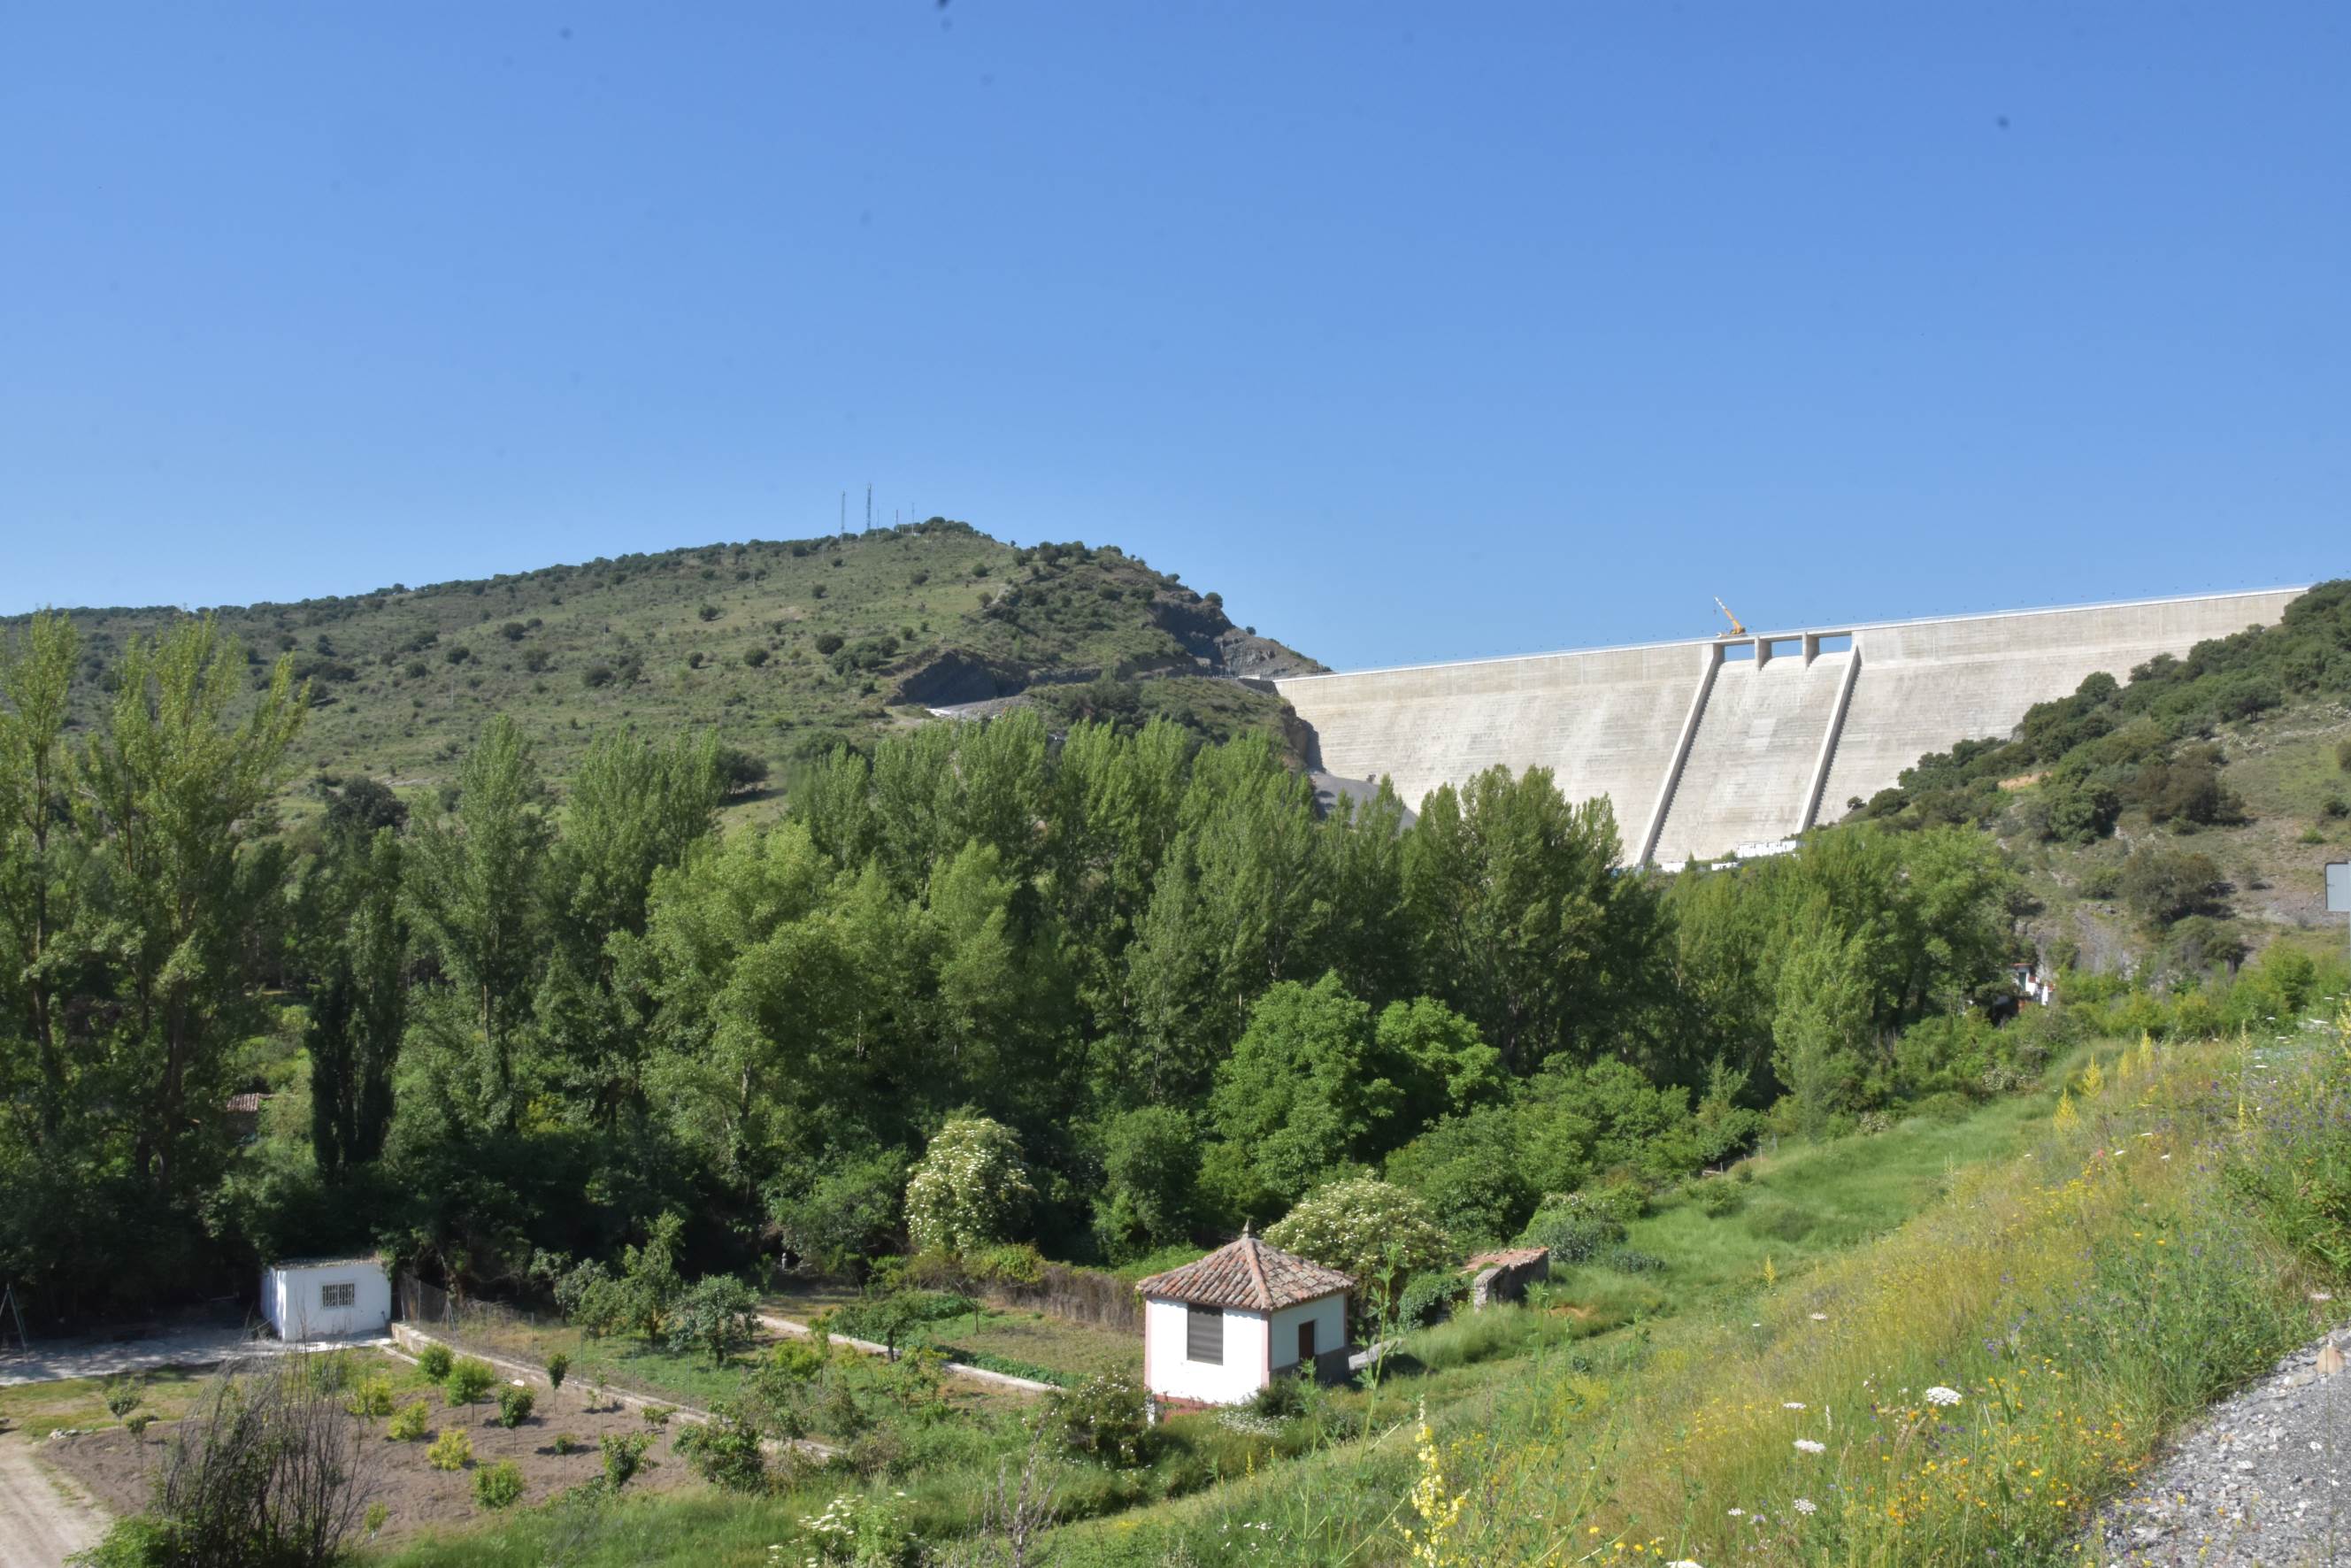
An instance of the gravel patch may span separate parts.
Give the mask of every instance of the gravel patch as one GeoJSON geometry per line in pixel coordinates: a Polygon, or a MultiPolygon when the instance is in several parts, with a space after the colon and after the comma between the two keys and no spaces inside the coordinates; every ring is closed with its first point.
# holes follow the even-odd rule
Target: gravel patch
{"type": "Polygon", "coordinates": [[[2158,1457],[2130,1495],[2105,1507],[2085,1546],[2094,1559],[2111,1564],[2199,1564],[2222,1568],[2301,1568],[2351,1560],[2351,1371],[2321,1372],[2318,1361],[2328,1345],[2351,1355],[2351,1324],[2282,1360],[2270,1376],[2214,1406],[2202,1424],[2181,1436],[2158,1457]]]}

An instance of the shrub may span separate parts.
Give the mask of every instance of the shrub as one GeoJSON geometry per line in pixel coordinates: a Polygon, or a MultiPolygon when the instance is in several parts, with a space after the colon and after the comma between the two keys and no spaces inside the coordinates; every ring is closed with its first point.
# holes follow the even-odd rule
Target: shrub
{"type": "Polygon", "coordinates": [[[418,1441],[425,1437],[430,1428],[430,1414],[425,1401],[418,1397],[402,1406],[393,1415],[386,1430],[392,1438],[402,1441],[418,1441]]]}
{"type": "Polygon", "coordinates": [[[770,655],[768,650],[763,646],[754,645],[745,651],[741,660],[747,667],[758,668],[768,663],[770,655]]]}
{"type": "Polygon", "coordinates": [[[120,1422],[144,1400],[144,1380],[136,1375],[118,1377],[109,1376],[103,1385],[103,1402],[109,1413],[120,1422]]]}
{"type": "Polygon", "coordinates": [[[529,1418],[535,1403],[534,1397],[528,1389],[509,1385],[500,1389],[498,1398],[500,1426],[513,1430],[529,1418]]]}
{"type": "Polygon", "coordinates": [[[1618,1206],[1594,1195],[1580,1192],[1546,1199],[1520,1238],[1523,1244],[1549,1248],[1553,1264],[1573,1264],[1589,1261],[1625,1239],[1626,1226],[1616,1211],[1618,1206]]]}
{"type": "Polygon", "coordinates": [[[394,1407],[394,1396],[390,1378],[381,1374],[362,1378],[348,1397],[348,1405],[351,1414],[365,1418],[380,1418],[392,1415],[394,1407]]]}
{"type": "Polygon", "coordinates": [[[1702,1213],[1713,1218],[1722,1218],[1736,1212],[1745,1200],[1745,1193],[1739,1183],[1721,1176],[1709,1176],[1698,1181],[1693,1189],[1693,1197],[1702,1213]]]}
{"type": "Polygon", "coordinates": [[[1109,1374],[1094,1376],[1075,1390],[1051,1396],[1051,1412],[1060,1426],[1064,1443],[1071,1451],[1091,1457],[1114,1469],[1137,1467],[1149,1461],[1153,1432],[1147,1418],[1144,1393],[1137,1383],[1123,1375],[1109,1374]]]}
{"type": "Polygon", "coordinates": [[[462,1357],[452,1362],[444,1385],[446,1398],[452,1406],[468,1406],[483,1398],[496,1382],[496,1372],[487,1363],[473,1357],[462,1357]]]}
{"type": "Polygon", "coordinates": [[[656,1431],[665,1428],[669,1421],[675,1413],[674,1407],[663,1405],[650,1405],[642,1409],[641,1416],[647,1427],[656,1431]]]}
{"type": "Polygon", "coordinates": [[[153,1412],[136,1412],[122,1418],[122,1425],[133,1437],[135,1440],[143,1441],[143,1434],[155,1418],[153,1412]]]}
{"type": "Polygon", "coordinates": [[[679,1436],[674,1447],[694,1471],[723,1490],[751,1493],[763,1490],[767,1479],[766,1460],[759,1427],[722,1405],[710,1422],[690,1427],[679,1436]]]}
{"type": "Polygon", "coordinates": [[[459,1470],[471,1464],[474,1458],[471,1435],[463,1427],[452,1427],[442,1430],[427,1451],[427,1462],[434,1469],[445,1471],[459,1470]]]}
{"type": "Polygon", "coordinates": [[[1454,1306],[1466,1298],[1470,1286],[1468,1278],[1452,1270],[1432,1269],[1412,1275],[1397,1300],[1394,1326],[1403,1331],[1426,1326],[1449,1314],[1454,1306]]]}
{"type": "Polygon", "coordinates": [[[2122,881],[2122,896],[2140,916],[2152,925],[2166,925],[2189,915],[2220,914],[2220,896],[2226,885],[2217,863],[2205,854],[2146,844],[2134,851],[2125,865],[2122,881]]]}
{"type": "Polygon", "coordinates": [[[561,1432],[555,1435],[551,1442],[552,1450],[559,1456],[567,1456],[580,1451],[583,1446],[578,1437],[567,1432],[561,1432]]]}
{"type": "Polygon", "coordinates": [[[1020,1155],[1017,1135],[1000,1124],[983,1116],[951,1118],[934,1138],[908,1183],[905,1200],[908,1232],[916,1248],[970,1251],[1010,1239],[1035,1194],[1020,1155]]]}
{"type": "Polygon", "coordinates": [[[95,1554],[97,1563],[161,1568],[183,1564],[262,1564],[271,1568],[302,1568],[344,1561],[346,1540],[359,1523],[369,1452],[364,1430],[349,1419],[339,1396],[318,1386],[314,1369],[285,1356],[247,1371],[230,1364],[183,1420],[157,1462],[146,1518],[111,1529],[95,1554]]]}
{"type": "Polygon", "coordinates": [[[1442,1267],[1451,1260],[1451,1244],[1421,1199],[1408,1191],[1371,1177],[1334,1181],[1311,1194],[1265,1234],[1269,1243],[1353,1276],[1358,1284],[1357,1311],[1373,1316],[1392,1308],[1406,1277],[1419,1270],[1442,1267]]]}
{"type": "Polygon", "coordinates": [[[569,1358],[565,1354],[559,1352],[549,1356],[544,1367],[552,1391],[559,1391],[569,1368],[569,1358]]]}
{"type": "Polygon", "coordinates": [[[757,1325],[757,1299],[747,1286],[729,1276],[713,1275],[701,1279],[674,1303],[669,1319],[668,1338],[673,1350],[682,1352],[698,1349],[709,1354],[713,1366],[723,1366],[732,1350],[752,1342],[757,1325]]]}
{"type": "Polygon", "coordinates": [[[606,1434],[600,1438],[603,1467],[603,1479],[607,1490],[617,1492],[649,1463],[644,1456],[655,1439],[650,1432],[631,1434],[606,1434]]]}
{"type": "Polygon", "coordinates": [[[455,1355],[447,1345],[437,1343],[428,1343],[417,1355],[417,1364],[427,1378],[435,1383],[443,1382],[449,1376],[455,1355]]]}
{"type": "Polygon", "coordinates": [[[1292,1419],[1304,1415],[1309,1406],[1310,1374],[1301,1372],[1296,1375],[1274,1377],[1257,1391],[1249,1403],[1249,1409],[1257,1416],[1277,1421],[1292,1419]]]}
{"type": "Polygon", "coordinates": [[[477,1505],[486,1511],[497,1511],[509,1507],[520,1499],[525,1490],[524,1478],[518,1466],[513,1460],[501,1460],[477,1469],[474,1478],[474,1493],[477,1505]]]}
{"type": "Polygon", "coordinates": [[[699,620],[705,622],[716,621],[722,612],[720,607],[715,604],[706,602],[698,606],[696,613],[699,620]]]}

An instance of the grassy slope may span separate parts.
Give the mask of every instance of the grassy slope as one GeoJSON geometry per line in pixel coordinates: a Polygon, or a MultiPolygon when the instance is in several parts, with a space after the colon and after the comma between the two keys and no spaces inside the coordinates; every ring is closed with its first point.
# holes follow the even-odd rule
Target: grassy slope
{"type": "MultiPolygon", "coordinates": [[[[418,788],[444,782],[486,717],[503,710],[523,721],[559,782],[595,733],[622,724],[660,733],[682,726],[714,727],[724,739],[778,764],[923,715],[921,706],[899,701],[902,681],[944,657],[992,672],[1000,685],[1099,670],[1193,672],[1204,634],[1237,673],[1319,665],[1230,626],[1219,609],[1180,583],[1110,548],[1078,555],[1017,549],[957,524],[819,540],[716,545],[397,591],[218,610],[221,623],[259,657],[290,651],[313,675],[318,706],[295,754],[303,769],[365,772],[418,788]],[[886,637],[862,668],[818,651],[827,634],[858,644],[886,637]],[[613,672],[609,685],[589,684],[597,670],[613,672]]],[[[1144,706],[1196,720],[1206,732],[1281,727],[1280,700],[1222,680],[1148,682],[1144,706]]],[[[86,652],[77,706],[86,719],[103,703],[99,675],[131,636],[153,633],[179,612],[152,608],[72,610],[86,652]]]]}
{"type": "MultiPolygon", "coordinates": [[[[1304,1554],[1290,1561],[1317,1561],[1334,1522],[1371,1538],[1408,1484],[1409,1440],[1395,1424],[1416,1407],[1468,1431],[1529,1386],[1575,1390],[1644,1355],[1654,1335],[1678,1323],[1744,1324],[1765,1300],[1793,1301],[1811,1274],[1866,1253],[1923,1212],[1933,1211],[1964,1172],[2001,1165],[2044,1130],[2054,1092],[1996,1102],[1955,1123],[1916,1118],[1883,1134],[1759,1155],[1742,1207],[1713,1218],[1685,1199],[1669,1203],[1633,1226],[1630,1245],[1662,1260],[1662,1272],[1633,1276],[1594,1269],[1565,1270],[1557,1279],[1561,1311],[1492,1312],[1416,1334],[1378,1390],[1334,1395],[1325,1418],[1338,1427],[1387,1433],[1372,1443],[1350,1442],[1286,1467],[1239,1463],[1222,1471],[1225,1484],[1183,1500],[1142,1507],[1069,1527],[1061,1538],[1070,1562],[1157,1563],[1180,1537],[1202,1562],[1219,1560],[1207,1546],[1231,1538],[1234,1523],[1275,1507],[1313,1514],[1320,1525],[1292,1521],[1304,1554]],[[1775,1291],[1763,1283],[1766,1257],[1780,1282],[1775,1291]]],[[[856,1481],[819,1477],[780,1498],[752,1502],[691,1495],[640,1500],[607,1514],[581,1563],[760,1563],[768,1543],[793,1539],[795,1521],[856,1481]]],[[[535,1562],[552,1521],[411,1549],[402,1563],[535,1562]]],[[[958,1517],[948,1495],[964,1479],[945,1474],[905,1481],[935,1521],[958,1517]]],[[[1386,1562],[1392,1531],[1359,1561],[1386,1562]]]]}
{"type": "Polygon", "coordinates": [[[2303,1151],[2269,1129],[2309,1127],[2344,1108],[2334,1080],[2341,1045],[2273,1041],[2281,1073],[2225,1041],[2183,1047],[2124,1080],[2110,1051],[2102,1089],[2080,1093],[2074,1122],[1976,1130],[2015,1155],[1949,1172],[1949,1195],[1896,1230],[1709,1309],[1570,1346],[1509,1319],[1433,1330],[1413,1347],[1441,1359],[1497,1342],[1482,1382],[1447,1374],[1396,1385],[1425,1407],[1433,1439],[1418,1454],[1409,1416],[1377,1442],[1341,1447],[1217,1492],[1065,1533],[1063,1563],[1094,1568],[1158,1563],[1180,1541],[1196,1564],[1403,1562],[1410,1526],[1432,1563],[1686,1561],[1776,1563],[2069,1562],[2095,1502],[2129,1489],[2161,1435],[2330,1322],[2304,1266],[2271,1245],[2230,1191],[2225,1168],[2298,1169],[2303,1151]],[[1414,1506],[1416,1482],[1440,1525],[1456,1498],[1458,1515],[1437,1529],[1414,1506]],[[1926,1397],[1938,1385],[1957,1394],[1947,1406],[1926,1397]]]}

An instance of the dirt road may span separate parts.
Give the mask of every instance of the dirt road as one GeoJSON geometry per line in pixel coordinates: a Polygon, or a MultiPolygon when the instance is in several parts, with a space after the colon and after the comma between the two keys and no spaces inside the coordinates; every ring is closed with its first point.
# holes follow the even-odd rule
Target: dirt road
{"type": "Polygon", "coordinates": [[[104,1531],[105,1518],[96,1508],[77,1496],[70,1498],[38,1464],[26,1442],[13,1438],[0,1441],[0,1568],[59,1568],[68,1554],[94,1545],[104,1531]]]}

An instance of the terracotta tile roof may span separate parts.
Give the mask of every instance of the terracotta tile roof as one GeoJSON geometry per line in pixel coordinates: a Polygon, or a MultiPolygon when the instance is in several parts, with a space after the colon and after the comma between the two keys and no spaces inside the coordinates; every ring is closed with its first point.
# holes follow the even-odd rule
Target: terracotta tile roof
{"type": "Polygon", "coordinates": [[[1144,1297],[1267,1312],[1353,1290],[1353,1278],[1246,1236],[1186,1266],[1140,1281],[1134,1289],[1144,1297]]]}
{"type": "Polygon", "coordinates": [[[1517,1267],[1546,1260],[1549,1249],[1541,1247],[1519,1249],[1485,1252],[1471,1257],[1464,1266],[1464,1271],[1474,1273],[1490,1267],[1517,1267]]]}

